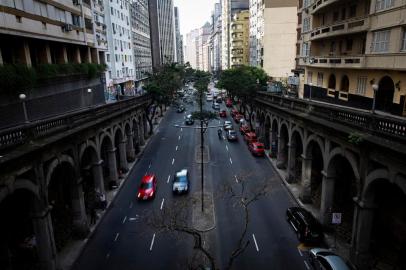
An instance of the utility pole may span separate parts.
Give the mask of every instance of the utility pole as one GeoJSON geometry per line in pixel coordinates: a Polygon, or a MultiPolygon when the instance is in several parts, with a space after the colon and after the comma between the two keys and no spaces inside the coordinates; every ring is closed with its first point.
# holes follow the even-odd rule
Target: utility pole
{"type": "MultiPolygon", "coordinates": [[[[201,209],[203,213],[204,211],[204,164],[203,160],[204,156],[203,149],[204,151],[204,131],[203,129],[204,121],[203,117],[201,117],[200,123],[201,124],[200,126],[201,144],[200,149],[201,147],[201,209]]],[[[203,115],[203,92],[200,92],[200,102],[199,100],[200,106],[200,112],[201,116],[203,115]]]]}

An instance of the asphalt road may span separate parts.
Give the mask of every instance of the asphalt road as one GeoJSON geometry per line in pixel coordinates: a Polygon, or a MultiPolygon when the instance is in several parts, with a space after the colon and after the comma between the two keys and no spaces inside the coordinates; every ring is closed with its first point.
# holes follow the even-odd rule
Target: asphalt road
{"type": "MultiPolygon", "coordinates": [[[[158,211],[178,198],[173,196],[171,190],[171,182],[176,171],[185,168],[189,168],[191,180],[191,193],[200,189],[200,179],[194,157],[198,134],[196,130],[185,128],[175,128],[173,124],[183,124],[185,115],[195,109],[189,105],[185,113],[177,113],[173,108],[168,112],[157,131],[146,148],[140,160],[131,171],[128,179],[75,264],[73,268],[77,270],[106,269],[184,269],[184,263],[192,255],[193,239],[189,237],[157,232],[140,218],[152,209],[158,211]],[[155,173],[158,178],[158,190],[155,199],[149,202],[138,202],[136,198],[137,190],[141,177],[149,172],[155,173]]],[[[249,210],[250,216],[248,230],[245,240],[249,240],[249,244],[245,251],[234,262],[233,269],[309,269],[310,264],[305,250],[301,250],[295,235],[285,220],[285,209],[295,204],[266,158],[256,158],[251,155],[240,134],[238,142],[229,142],[224,139],[219,141],[216,128],[206,130],[205,138],[210,152],[210,161],[205,167],[207,181],[205,185],[206,190],[214,191],[216,226],[207,236],[211,250],[215,255],[219,267],[224,268],[241,235],[245,220],[242,208],[235,205],[218,194],[225,182],[234,188],[239,188],[238,178],[240,174],[248,175],[247,179],[248,185],[256,185],[262,179],[267,179],[272,189],[268,195],[251,204],[249,210]]],[[[210,125],[218,125],[220,120],[213,120],[210,125]]],[[[234,128],[238,130],[238,126],[233,122],[234,128]]],[[[228,120],[232,120],[228,113],[228,120]]],[[[225,109],[224,103],[220,106],[225,109]]],[[[210,109],[210,104],[205,105],[210,109]]]]}

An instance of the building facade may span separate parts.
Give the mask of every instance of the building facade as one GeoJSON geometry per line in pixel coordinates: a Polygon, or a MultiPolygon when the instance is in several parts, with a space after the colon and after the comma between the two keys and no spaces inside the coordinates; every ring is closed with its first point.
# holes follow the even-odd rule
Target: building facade
{"type": "Polygon", "coordinates": [[[185,60],[184,58],[185,63],[189,62],[190,66],[195,69],[197,69],[197,65],[198,51],[197,41],[199,34],[199,29],[195,29],[186,34],[185,53],[185,60]]]}
{"type": "Polygon", "coordinates": [[[106,55],[106,62],[108,66],[108,70],[106,76],[106,84],[109,91],[117,94],[117,97],[121,95],[128,95],[133,93],[135,89],[134,80],[135,76],[134,55],[133,47],[131,38],[130,11],[130,3],[126,0],[121,0],[117,1],[108,1],[105,11],[107,29],[108,51],[106,55]]]}
{"type": "Polygon", "coordinates": [[[249,6],[250,16],[250,21],[249,25],[250,31],[250,49],[249,56],[250,60],[249,61],[251,66],[263,67],[263,58],[262,60],[263,52],[263,47],[264,25],[264,19],[263,15],[264,11],[264,0],[250,0],[249,6]]]}
{"type": "Polygon", "coordinates": [[[231,21],[230,31],[231,37],[230,41],[231,45],[230,47],[231,59],[231,67],[237,67],[243,65],[249,65],[249,10],[244,10],[239,12],[235,13],[231,21]]]}
{"type": "Polygon", "coordinates": [[[134,0],[131,4],[131,20],[132,42],[134,54],[135,76],[135,81],[137,82],[147,78],[148,74],[152,73],[152,64],[151,41],[150,36],[149,15],[149,11],[148,0],[134,0]]]}
{"type": "Polygon", "coordinates": [[[197,44],[197,60],[196,65],[198,70],[208,71],[209,69],[209,55],[210,42],[209,44],[210,39],[211,27],[210,23],[207,22],[205,25],[200,28],[199,27],[199,31],[196,44],[197,44]]]}
{"type": "Polygon", "coordinates": [[[305,68],[304,97],[321,99],[328,102],[370,110],[376,110],[398,115],[406,115],[406,81],[404,73],[406,69],[406,32],[403,23],[406,18],[406,4],[400,0],[379,0],[363,1],[332,1],[322,2],[304,1],[301,8],[302,32],[300,44],[301,48],[299,61],[305,68]]]}
{"type": "Polygon", "coordinates": [[[209,68],[210,72],[217,73],[222,70],[221,69],[221,32],[222,24],[221,17],[222,19],[221,12],[221,3],[215,3],[214,10],[212,14],[211,32],[210,41],[210,64],[209,68]]]}
{"type": "Polygon", "coordinates": [[[176,62],[180,63],[181,65],[184,61],[183,52],[183,37],[180,33],[179,18],[179,14],[178,7],[174,7],[174,17],[175,33],[175,37],[176,55],[175,53],[176,62]]]}

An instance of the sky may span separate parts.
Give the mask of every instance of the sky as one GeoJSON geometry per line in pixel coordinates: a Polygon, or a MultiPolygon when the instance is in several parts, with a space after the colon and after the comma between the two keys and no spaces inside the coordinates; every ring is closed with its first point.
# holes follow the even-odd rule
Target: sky
{"type": "Polygon", "coordinates": [[[207,22],[210,22],[211,13],[214,9],[214,4],[220,0],[174,0],[174,6],[177,6],[179,11],[180,29],[181,34],[185,37],[187,33],[194,29],[198,28],[202,26],[207,22]]]}

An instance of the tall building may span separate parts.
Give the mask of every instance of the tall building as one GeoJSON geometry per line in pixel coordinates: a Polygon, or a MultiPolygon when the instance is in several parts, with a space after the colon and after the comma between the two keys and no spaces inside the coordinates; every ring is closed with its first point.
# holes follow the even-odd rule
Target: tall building
{"type": "Polygon", "coordinates": [[[264,24],[264,18],[263,16],[265,4],[264,6],[265,0],[250,0],[249,6],[250,16],[250,24],[249,22],[250,30],[250,51],[249,55],[250,61],[250,65],[253,66],[262,67],[263,63],[262,61],[263,49],[264,24]]]}
{"type": "Polygon", "coordinates": [[[212,14],[212,26],[210,40],[210,65],[209,70],[212,72],[216,73],[220,71],[221,69],[221,28],[222,24],[221,19],[221,3],[215,3],[214,10],[212,14]]]}
{"type": "Polygon", "coordinates": [[[185,50],[185,60],[184,58],[185,63],[189,62],[190,66],[195,69],[197,69],[198,48],[197,42],[198,40],[199,33],[199,29],[195,29],[186,34],[185,50]]]}
{"type": "Polygon", "coordinates": [[[370,110],[374,104],[376,110],[399,115],[406,115],[406,81],[405,77],[406,65],[406,33],[404,25],[406,18],[406,5],[403,1],[383,0],[376,0],[332,1],[314,2],[306,0],[300,8],[301,26],[302,30],[299,63],[305,67],[304,97],[314,98],[333,103],[361,108],[370,110]]]}
{"type": "Polygon", "coordinates": [[[210,47],[209,44],[209,40],[211,31],[211,27],[209,22],[206,22],[206,24],[200,28],[199,27],[199,31],[196,44],[197,44],[197,60],[196,65],[198,70],[208,71],[209,69],[209,52],[208,52],[210,47]]]}
{"type": "Polygon", "coordinates": [[[176,52],[175,57],[176,55],[176,62],[180,63],[182,64],[184,60],[183,53],[183,35],[182,37],[180,33],[179,16],[178,7],[174,7],[174,12],[175,30],[175,38],[176,52]]]}
{"type": "Polygon", "coordinates": [[[138,81],[142,80],[148,77],[148,74],[152,73],[152,64],[151,41],[150,36],[149,15],[149,11],[148,0],[134,0],[131,4],[131,18],[132,40],[134,54],[135,76],[135,80],[138,81]]]}
{"type": "Polygon", "coordinates": [[[231,60],[231,67],[235,67],[243,65],[249,65],[249,10],[243,10],[235,13],[231,21],[230,32],[230,38],[231,44],[230,48],[231,60]]]}
{"type": "Polygon", "coordinates": [[[107,28],[108,52],[106,55],[106,62],[108,66],[108,71],[106,77],[106,81],[109,92],[116,92],[120,95],[124,95],[129,92],[133,92],[135,87],[134,84],[135,69],[131,36],[130,13],[130,3],[126,0],[121,0],[117,1],[107,1],[105,13],[107,28]]]}
{"type": "Polygon", "coordinates": [[[175,42],[173,10],[173,0],[149,0],[150,23],[151,29],[151,40],[152,48],[153,68],[159,68],[162,64],[166,63],[170,63],[175,61],[175,42]]]}
{"type": "Polygon", "coordinates": [[[230,68],[231,64],[230,53],[230,29],[231,19],[235,13],[240,11],[249,9],[249,0],[221,0],[222,15],[222,33],[221,37],[222,47],[221,51],[222,63],[222,69],[224,70],[230,68]]]}

